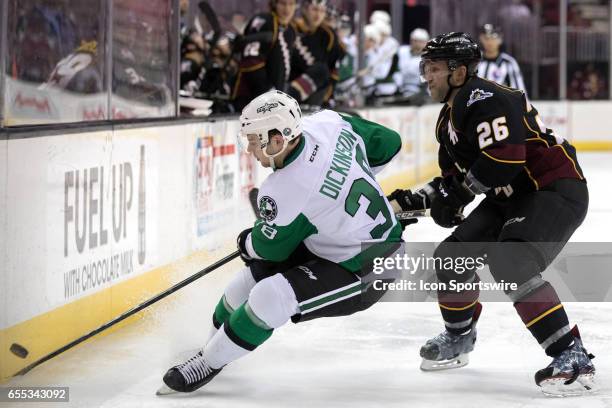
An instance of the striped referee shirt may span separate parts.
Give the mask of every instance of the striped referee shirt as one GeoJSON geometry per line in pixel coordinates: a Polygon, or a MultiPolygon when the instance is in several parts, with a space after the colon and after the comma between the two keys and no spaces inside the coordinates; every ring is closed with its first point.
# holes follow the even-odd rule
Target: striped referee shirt
{"type": "Polygon", "coordinates": [[[505,86],[522,90],[526,93],[526,90],[520,68],[516,60],[507,53],[502,52],[494,59],[489,59],[483,58],[479,64],[478,69],[478,76],[495,82],[505,86]]]}

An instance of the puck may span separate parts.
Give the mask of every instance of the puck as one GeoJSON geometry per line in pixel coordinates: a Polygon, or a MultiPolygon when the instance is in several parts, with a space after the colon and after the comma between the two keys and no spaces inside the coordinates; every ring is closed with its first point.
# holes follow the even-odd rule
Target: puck
{"type": "Polygon", "coordinates": [[[23,359],[25,359],[29,353],[27,349],[20,345],[16,343],[13,343],[10,347],[10,351],[15,355],[23,359]]]}

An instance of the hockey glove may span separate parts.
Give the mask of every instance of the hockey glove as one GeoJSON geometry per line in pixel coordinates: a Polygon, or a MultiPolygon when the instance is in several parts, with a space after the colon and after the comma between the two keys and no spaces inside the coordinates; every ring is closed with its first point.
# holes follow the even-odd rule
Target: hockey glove
{"type": "Polygon", "coordinates": [[[446,228],[450,228],[460,224],[464,220],[463,211],[464,206],[470,203],[474,198],[474,194],[463,184],[462,180],[454,176],[448,176],[437,187],[437,193],[431,204],[431,215],[435,222],[439,225],[446,228]]]}
{"type": "Polygon", "coordinates": [[[248,253],[246,246],[246,242],[247,238],[251,232],[253,228],[248,228],[243,231],[239,234],[237,238],[237,242],[238,250],[240,254],[240,257],[248,267],[252,263],[253,259],[248,253]]]}
{"type": "Polygon", "coordinates": [[[401,211],[415,211],[430,208],[431,202],[431,198],[434,197],[438,186],[441,182],[442,178],[438,177],[420,189],[413,192],[410,190],[405,190],[397,189],[390,194],[387,198],[390,202],[395,212],[397,213],[401,211]]]}

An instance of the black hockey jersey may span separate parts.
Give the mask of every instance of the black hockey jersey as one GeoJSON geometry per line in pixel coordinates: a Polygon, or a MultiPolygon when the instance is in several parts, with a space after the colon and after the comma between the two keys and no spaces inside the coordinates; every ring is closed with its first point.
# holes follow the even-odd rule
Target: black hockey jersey
{"type": "Polygon", "coordinates": [[[292,73],[291,78],[294,79],[316,63],[324,63],[327,67],[332,84],[338,80],[337,62],[343,58],[346,53],[345,47],[339,39],[334,30],[324,23],[322,24],[313,31],[309,30],[307,26],[303,20],[297,19],[296,26],[298,34],[292,56],[292,73]]]}
{"type": "Polygon", "coordinates": [[[279,23],[277,14],[275,12],[256,14],[248,23],[244,30],[243,47],[237,78],[234,86],[233,99],[239,99],[244,102],[239,104],[239,109],[255,97],[273,88],[285,91],[291,71],[291,52],[296,36],[296,32],[293,22],[285,26],[279,23]]]}
{"type": "Polygon", "coordinates": [[[344,56],[345,52],[343,44],[339,41],[337,36],[333,29],[323,23],[315,31],[310,31],[307,26],[302,20],[298,20],[296,24],[298,35],[295,46],[295,52],[293,56],[294,64],[296,71],[302,71],[316,62],[325,62],[332,72],[336,67],[336,62],[344,56]]]}
{"type": "Polygon", "coordinates": [[[577,160],[575,149],[568,141],[556,135],[542,123],[535,108],[529,103],[522,91],[505,87],[478,77],[472,77],[459,91],[453,101],[452,107],[445,104],[440,113],[436,127],[436,136],[439,143],[439,165],[444,175],[470,172],[483,186],[491,188],[486,194],[501,199],[543,188],[555,180],[563,178],[585,179],[577,160]]]}

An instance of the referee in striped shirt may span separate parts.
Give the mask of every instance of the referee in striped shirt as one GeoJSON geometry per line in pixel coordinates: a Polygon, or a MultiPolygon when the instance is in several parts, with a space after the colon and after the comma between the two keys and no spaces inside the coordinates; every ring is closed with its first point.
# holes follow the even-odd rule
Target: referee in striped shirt
{"type": "Polygon", "coordinates": [[[481,27],[479,38],[483,48],[483,58],[478,67],[478,76],[495,82],[505,86],[522,90],[526,93],[524,82],[518,63],[513,57],[504,52],[500,52],[500,47],[502,43],[502,36],[500,30],[492,24],[485,24],[481,27]]]}

